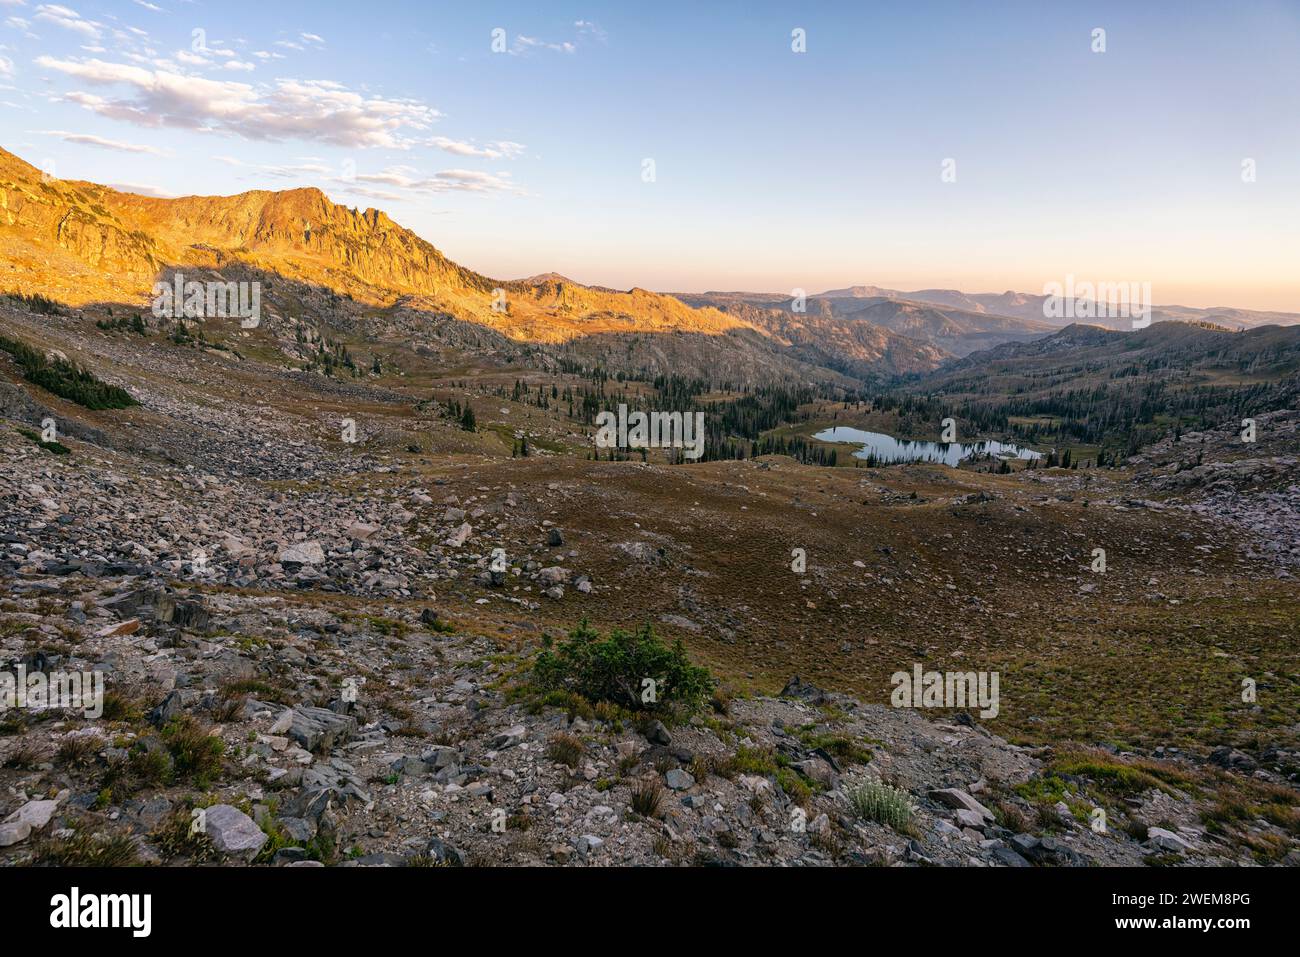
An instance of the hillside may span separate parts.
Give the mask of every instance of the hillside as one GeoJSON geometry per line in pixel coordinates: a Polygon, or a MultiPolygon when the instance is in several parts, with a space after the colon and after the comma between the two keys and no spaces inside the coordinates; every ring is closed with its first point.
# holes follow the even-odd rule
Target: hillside
{"type": "Polygon", "coordinates": [[[674,298],[639,289],[620,292],[580,285],[551,274],[517,282],[495,280],[455,264],[427,242],[374,209],[360,211],[335,204],[317,189],[294,189],[281,192],[253,191],[229,197],[191,196],[170,200],[131,194],[84,182],[51,180],[12,154],[0,149],[0,209],[6,213],[0,231],[0,252],[10,271],[7,284],[75,305],[99,301],[146,305],[155,280],[166,269],[227,267],[234,263],[349,296],[367,305],[388,306],[406,298],[427,310],[486,325],[514,340],[553,343],[579,336],[609,332],[686,332],[717,335],[747,325],[713,309],[690,309],[674,298]],[[505,290],[506,311],[493,310],[494,289],[505,290]]]}
{"type": "MultiPolygon", "coordinates": [[[[1044,306],[1047,296],[1011,291],[995,294],[968,293],[951,289],[928,289],[906,292],[873,286],[854,286],[820,293],[820,298],[839,299],[889,298],[917,301],[941,307],[958,309],[964,312],[1021,319],[1053,327],[1062,327],[1077,321],[1067,316],[1057,317],[1048,316],[1044,306]]],[[[1229,307],[1210,307],[1206,308],[1153,304],[1151,321],[1199,321],[1210,322],[1236,329],[1252,328],[1263,325],[1290,325],[1300,323],[1300,313],[1252,310],[1229,307]]],[[[1115,329],[1131,328],[1131,320],[1124,318],[1096,318],[1082,320],[1115,329]]]]}
{"type": "MultiPolygon", "coordinates": [[[[889,292],[871,287],[854,287],[850,296],[821,295],[806,299],[803,313],[795,313],[791,297],[772,294],[736,292],[692,294],[676,293],[677,298],[701,308],[713,307],[767,328],[815,328],[822,341],[837,340],[846,345],[858,339],[876,343],[877,353],[887,340],[894,351],[903,352],[902,344],[881,336],[880,330],[928,346],[942,354],[959,356],[1003,342],[1018,341],[1049,333],[1053,327],[1045,322],[994,315],[904,299],[898,294],[867,296],[867,292],[889,292]]],[[[846,359],[865,357],[850,345],[851,352],[836,351],[846,359]]],[[[907,363],[894,363],[893,368],[903,372],[907,363]]],[[[873,348],[867,345],[865,352],[869,356],[873,348]]]]}
{"type": "MultiPolygon", "coordinates": [[[[218,319],[186,339],[148,317],[139,331],[102,312],[48,314],[0,296],[0,336],[57,351],[131,394],[127,408],[92,409],[31,381],[0,351],[0,576],[0,664],[104,671],[110,692],[102,721],[64,712],[6,715],[0,734],[0,813],[24,819],[1,832],[0,864],[115,863],[673,865],[692,864],[1037,866],[1296,863],[1294,637],[1297,508],[1278,488],[1295,469],[1294,415],[1262,419],[1260,455],[1244,461],[1225,427],[1204,448],[1154,449],[1152,467],[995,473],[927,465],[822,468],[779,455],[671,466],[662,455],[594,461],[582,398],[606,407],[649,386],[502,364],[513,341],[463,321],[464,348],[434,351],[394,338],[350,341],[359,374],[302,370],[319,330],[299,323],[281,343],[218,319]],[[693,718],[539,687],[538,662],[584,619],[601,633],[650,625],[718,679],[719,689],[693,718]],[[889,676],[901,669],[955,666],[1001,674],[1000,710],[891,708],[889,676]],[[881,780],[898,789],[899,819],[876,817],[853,797],[881,780]],[[1242,673],[1273,676],[1255,708],[1232,695],[1242,673]],[[1100,541],[1111,554],[1107,575],[1089,572],[1089,550],[1100,541]],[[1215,491],[1167,475],[1174,457],[1215,491]],[[811,559],[801,575],[787,564],[795,542],[811,559]],[[201,840],[189,830],[194,808],[210,812],[201,840]],[[1239,806],[1268,807],[1263,824],[1237,816],[1239,806]],[[1090,828],[1093,807],[1109,814],[1108,834],[1090,828]],[[37,429],[53,418],[58,442],[43,442],[37,429]],[[339,438],[345,419],[357,424],[356,442],[339,438]]],[[[839,402],[799,410],[843,422],[853,411],[839,402]]],[[[384,321],[428,319],[390,309],[384,321]]]]}
{"type": "Polygon", "coordinates": [[[1051,335],[1029,342],[1007,343],[953,361],[936,371],[907,381],[904,389],[935,414],[957,414],[978,427],[1012,435],[1024,441],[1055,445],[1082,444],[1093,454],[1128,455],[1170,431],[1202,429],[1264,412],[1294,407],[1300,399],[1300,326],[1265,326],[1238,332],[1210,324],[1169,321],[1126,332],[1075,323],[1051,335]]]}

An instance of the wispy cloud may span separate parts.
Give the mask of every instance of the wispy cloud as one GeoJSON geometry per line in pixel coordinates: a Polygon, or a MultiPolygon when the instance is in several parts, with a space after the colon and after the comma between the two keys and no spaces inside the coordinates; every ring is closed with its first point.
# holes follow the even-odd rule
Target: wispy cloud
{"type": "Polygon", "coordinates": [[[573,23],[576,34],[573,40],[552,41],[522,34],[516,35],[510,46],[509,53],[516,56],[525,56],[538,51],[550,51],[567,55],[575,54],[578,50],[580,41],[593,40],[603,43],[607,40],[607,33],[594,21],[579,19],[573,23]]]}
{"type": "Polygon", "coordinates": [[[337,171],[325,164],[317,161],[302,162],[295,164],[267,164],[249,163],[234,157],[223,155],[214,157],[217,161],[227,165],[254,171],[279,178],[292,179],[317,178],[321,177],[332,178],[337,171]]]}
{"type": "Polygon", "coordinates": [[[514,158],[521,154],[525,148],[522,144],[506,141],[496,141],[480,147],[468,142],[455,140],[441,136],[434,136],[427,142],[431,145],[455,155],[493,159],[514,158]]]}
{"type": "Polygon", "coordinates": [[[570,41],[552,42],[524,35],[517,35],[514,40],[510,52],[515,55],[525,54],[532,51],[544,49],[567,54],[574,54],[577,49],[576,44],[570,41]]]}
{"type": "Polygon", "coordinates": [[[126,183],[105,183],[110,188],[122,192],[130,193],[159,198],[172,198],[175,194],[150,185],[126,183]]]}
{"type": "Polygon", "coordinates": [[[83,145],[89,145],[121,152],[145,154],[160,156],[170,155],[168,151],[146,145],[130,143],[106,138],[95,135],[56,130],[42,130],[36,131],[42,135],[57,137],[67,142],[83,145]]]}
{"type": "Polygon", "coordinates": [[[522,194],[523,190],[511,180],[510,174],[458,169],[443,170],[430,176],[419,176],[410,167],[391,167],[376,174],[357,173],[355,179],[360,182],[391,186],[416,192],[438,193],[455,192],[500,192],[522,194]]]}
{"type": "Polygon", "coordinates": [[[227,133],[255,140],[304,139],[357,148],[408,148],[416,143],[415,135],[428,129],[440,116],[438,111],[416,100],[387,98],[355,92],[334,81],[281,79],[268,86],[185,75],[166,69],[152,69],[94,59],[80,61],[43,56],[37,57],[36,64],[94,85],[130,88],[130,95],[111,98],[83,91],[70,92],[64,97],[101,116],[149,127],[175,127],[227,133]]]}
{"type": "Polygon", "coordinates": [[[427,176],[414,167],[406,165],[389,166],[378,172],[357,172],[350,162],[347,168],[332,166],[316,158],[304,158],[295,163],[279,164],[251,163],[230,155],[214,156],[218,162],[264,176],[293,181],[297,183],[311,182],[328,186],[332,191],[347,192],[389,202],[399,202],[409,198],[409,194],[445,194],[450,192],[524,194],[524,190],[512,180],[509,173],[495,173],[451,168],[427,176]]]}
{"type": "Polygon", "coordinates": [[[92,39],[99,39],[102,34],[103,25],[95,21],[85,19],[76,11],[64,6],[51,4],[43,4],[36,7],[34,15],[36,20],[47,22],[68,30],[80,33],[92,39]]]}

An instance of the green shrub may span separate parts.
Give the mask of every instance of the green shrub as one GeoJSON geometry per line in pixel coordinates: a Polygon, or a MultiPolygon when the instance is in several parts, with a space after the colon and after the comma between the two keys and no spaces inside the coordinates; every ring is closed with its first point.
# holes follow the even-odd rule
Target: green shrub
{"type": "Polygon", "coordinates": [[[54,394],[93,410],[123,408],[139,404],[125,390],[101,381],[90,372],[62,359],[47,359],[43,353],[20,341],[0,335],[0,349],[10,354],[22,370],[26,379],[54,394]]]}
{"type": "Polygon", "coordinates": [[[631,789],[631,806],[636,813],[647,818],[657,818],[661,812],[666,799],[666,792],[657,778],[647,778],[633,782],[631,789]]]}
{"type": "Polygon", "coordinates": [[[658,638],[648,624],[631,634],[615,628],[604,638],[584,621],[564,641],[539,655],[534,666],[534,681],[543,690],[573,692],[592,702],[606,701],[626,707],[633,711],[677,711],[691,714],[706,703],[716,684],[707,669],[691,664],[680,641],[669,647],[658,638]],[[646,678],[655,682],[655,701],[643,700],[646,678]]]}
{"type": "Polygon", "coordinates": [[[914,808],[910,795],[906,792],[877,781],[863,780],[845,787],[845,793],[856,814],[860,817],[883,824],[899,831],[906,831],[910,826],[914,808]]]}
{"type": "Polygon", "coordinates": [[[171,720],[163,729],[162,738],[173,760],[175,778],[192,781],[200,788],[205,788],[221,769],[225,743],[187,715],[171,720]]]}
{"type": "Polygon", "coordinates": [[[33,863],[44,866],[65,867],[122,867],[140,864],[139,852],[135,842],[129,834],[112,834],[98,835],[82,830],[76,830],[70,836],[40,840],[33,850],[33,863]]]}
{"type": "Polygon", "coordinates": [[[61,443],[56,441],[48,442],[43,439],[40,434],[32,430],[20,427],[16,430],[26,438],[48,451],[57,455],[62,455],[69,454],[71,450],[61,443]]]}
{"type": "Polygon", "coordinates": [[[547,747],[547,754],[552,760],[565,765],[572,769],[576,769],[581,761],[586,751],[586,747],[583,741],[576,736],[565,732],[559,732],[550,737],[547,747]]]}

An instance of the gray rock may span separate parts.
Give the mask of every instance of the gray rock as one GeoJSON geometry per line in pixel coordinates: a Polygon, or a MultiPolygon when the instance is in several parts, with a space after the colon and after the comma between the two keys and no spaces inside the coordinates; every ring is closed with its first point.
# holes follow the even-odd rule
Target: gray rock
{"type": "Polygon", "coordinates": [[[0,823],[0,847],[8,847],[26,840],[31,835],[31,826],[23,822],[0,823]]]}
{"type": "Polygon", "coordinates": [[[994,819],[993,813],[967,793],[959,789],[948,788],[929,791],[928,795],[930,799],[937,801],[953,808],[971,811],[990,821],[994,819]]]}
{"type": "Polygon", "coordinates": [[[277,822],[290,839],[301,845],[309,843],[316,836],[317,828],[314,822],[305,818],[291,817],[280,817],[277,822]]]}
{"type": "Polygon", "coordinates": [[[48,824],[58,807],[59,802],[55,800],[38,800],[28,802],[7,818],[6,823],[16,822],[28,825],[32,830],[39,830],[48,824]]]}
{"type": "Polygon", "coordinates": [[[427,850],[427,853],[436,863],[456,867],[464,867],[467,863],[467,858],[464,852],[455,846],[445,842],[439,838],[435,837],[430,840],[427,850]]]}
{"type": "Polygon", "coordinates": [[[1004,866],[1013,867],[1028,867],[1032,866],[1029,861],[1019,854],[1004,845],[993,848],[993,855],[996,861],[1004,866]]]}
{"type": "Polygon", "coordinates": [[[569,581],[571,574],[569,569],[559,566],[551,566],[541,569],[538,575],[538,581],[544,586],[562,585],[569,581]]]}
{"type": "Polygon", "coordinates": [[[810,683],[804,681],[797,675],[789,680],[780,693],[780,697],[798,699],[813,704],[821,704],[826,702],[828,698],[825,692],[810,683]]]}
{"type": "Polygon", "coordinates": [[[154,616],[156,621],[192,631],[202,631],[207,628],[210,618],[209,613],[200,600],[182,599],[172,595],[164,595],[159,597],[155,605],[154,616]]]}
{"type": "Polygon", "coordinates": [[[293,709],[292,721],[287,735],[308,751],[327,753],[335,746],[346,742],[354,736],[357,726],[355,718],[349,715],[340,715],[329,709],[309,706],[300,706],[293,709]]]}
{"type": "Polygon", "coordinates": [[[494,750],[503,750],[515,746],[525,739],[528,730],[525,725],[519,724],[511,727],[493,738],[489,746],[494,750]]]}
{"type": "Polygon", "coordinates": [[[183,711],[180,693],[176,691],[171,691],[162,702],[148,713],[147,718],[150,724],[160,727],[179,715],[183,711]]]}
{"type": "Polygon", "coordinates": [[[1177,834],[1166,829],[1157,827],[1150,827],[1147,833],[1148,841],[1161,850],[1174,853],[1184,854],[1193,849],[1192,845],[1177,834]]]}
{"type": "Polygon", "coordinates": [[[317,541],[306,541],[289,544],[281,548],[277,557],[277,561],[282,564],[293,564],[312,565],[324,563],[325,559],[323,547],[317,541]]]}
{"type": "Polygon", "coordinates": [[[984,816],[975,811],[964,808],[960,808],[954,813],[959,826],[972,828],[978,830],[984,825],[985,820],[984,816]]]}
{"type": "Polygon", "coordinates": [[[668,771],[665,775],[665,781],[669,788],[676,790],[686,790],[694,786],[696,782],[693,776],[688,772],[679,768],[675,768],[668,771]]]}
{"type": "Polygon", "coordinates": [[[671,744],[672,738],[666,726],[660,720],[653,720],[646,732],[646,738],[653,744],[667,746],[671,744]]]}
{"type": "Polygon", "coordinates": [[[216,805],[205,810],[203,821],[204,831],[218,851],[229,856],[251,861],[269,838],[251,818],[235,807],[228,805],[216,805]]]}

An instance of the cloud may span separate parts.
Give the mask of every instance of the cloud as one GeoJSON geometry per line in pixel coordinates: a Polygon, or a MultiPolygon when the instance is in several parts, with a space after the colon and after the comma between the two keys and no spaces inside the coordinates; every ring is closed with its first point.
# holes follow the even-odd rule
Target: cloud
{"type": "Polygon", "coordinates": [[[150,185],[123,183],[107,183],[106,186],[117,191],[159,198],[173,198],[175,194],[150,185]]]}
{"type": "Polygon", "coordinates": [[[252,170],[279,178],[300,180],[309,177],[320,177],[331,178],[335,170],[319,161],[303,162],[296,164],[256,164],[248,163],[237,158],[223,155],[213,157],[218,161],[227,165],[252,170]]]}
{"type": "Polygon", "coordinates": [[[407,167],[391,167],[378,174],[357,173],[354,179],[360,182],[392,186],[416,192],[443,193],[456,191],[467,192],[501,192],[521,194],[523,190],[512,182],[508,173],[496,173],[458,169],[443,170],[430,176],[422,177],[410,175],[414,171],[407,167]]]}
{"type": "Polygon", "coordinates": [[[517,35],[510,51],[513,55],[525,54],[535,49],[548,49],[553,51],[571,54],[576,52],[576,45],[569,41],[555,43],[524,35],[517,35]]]}
{"type": "Polygon", "coordinates": [[[133,0],[134,3],[143,8],[153,12],[161,13],[166,12],[163,8],[147,1],[148,0],[133,0]]]}
{"type": "Polygon", "coordinates": [[[230,71],[251,71],[255,70],[255,65],[251,62],[235,60],[229,60],[223,65],[223,69],[230,71]]]}
{"type": "Polygon", "coordinates": [[[0,77],[11,77],[15,74],[16,69],[11,59],[0,55],[0,77]]]}
{"type": "Polygon", "coordinates": [[[166,156],[170,154],[166,151],[151,146],[129,143],[105,138],[94,135],[55,130],[42,130],[37,132],[43,135],[58,137],[66,142],[84,145],[89,145],[121,152],[166,156]]]}
{"type": "Polygon", "coordinates": [[[163,69],[151,69],[100,60],[66,60],[43,55],[37,58],[36,64],[94,85],[128,87],[132,92],[126,97],[110,98],[82,91],[70,92],[64,98],[102,116],[148,127],[173,127],[221,132],[254,140],[275,141],[290,139],[314,140],[348,147],[406,149],[417,142],[413,134],[427,130],[441,114],[419,101],[364,95],[333,81],[278,79],[271,86],[185,75],[163,69]]]}
{"type": "Polygon", "coordinates": [[[401,194],[383,190],[379,190],[358,186],[344,182],[340,182],[341,191],[348,193],[386,202],[401,202],[404,198],[401,194]]]}
{"type": "Polygon", "coordinates": [[[303,32],[299,34],[300,39],[308,43],[320,45],[323,45],[325,42],[324,38],[314,33],[303,32]]]}
{"type": "Polygon", "coordinates": [[[415,168],[407,165],[394,165],[374,173],[357,173],[352,163],[337,168],[316,157],[300,158],[299,163],[287,164],[250,163],[230,155],[220,155],[212,158],[224,164],[279,179],[291,180],[299,184],[312,181],[326,185],[333,191],[345,192],[391,203],[406,200],[408,196],[393,190],[402,190],[408,193],[442,194],[451,192],[524,194],[523,190],[511,180],[508,173],[496,174],[478,171],[455,169],[441,171],[432,175],[425,175],[415,168]]]}
{"type": "Polygon", "coordinates": [[[594,21],[579,19],[572,24],[577,32],[575,39],[555,42],[520,34],[515,37],[508,52],[516,56],[526,56],[537,50],[548,50],[568,55],[576,53],[578,49],[578,41],[593,40],[603,43],[607,40],[606,32],[594,21]]]}
{"type": "Polygon", "coordinates": [[[82,18],[80,14],[69,8],[60,5],[48,4],[42,4],[35,9],[35,19],[51,23],[63,28],[81,33],[92,39],[100,39],[103,24],[82,18]]]}
{"type": "Polygon", "coordinates": [[[525,148],[523,145],[509,141],[499,141],[480,147],[467,142],[453,140],[446,137],[436,136],[427,141],[431,145],[455,155],[493,159],[514,158],[521,154],[525,148]]]}

